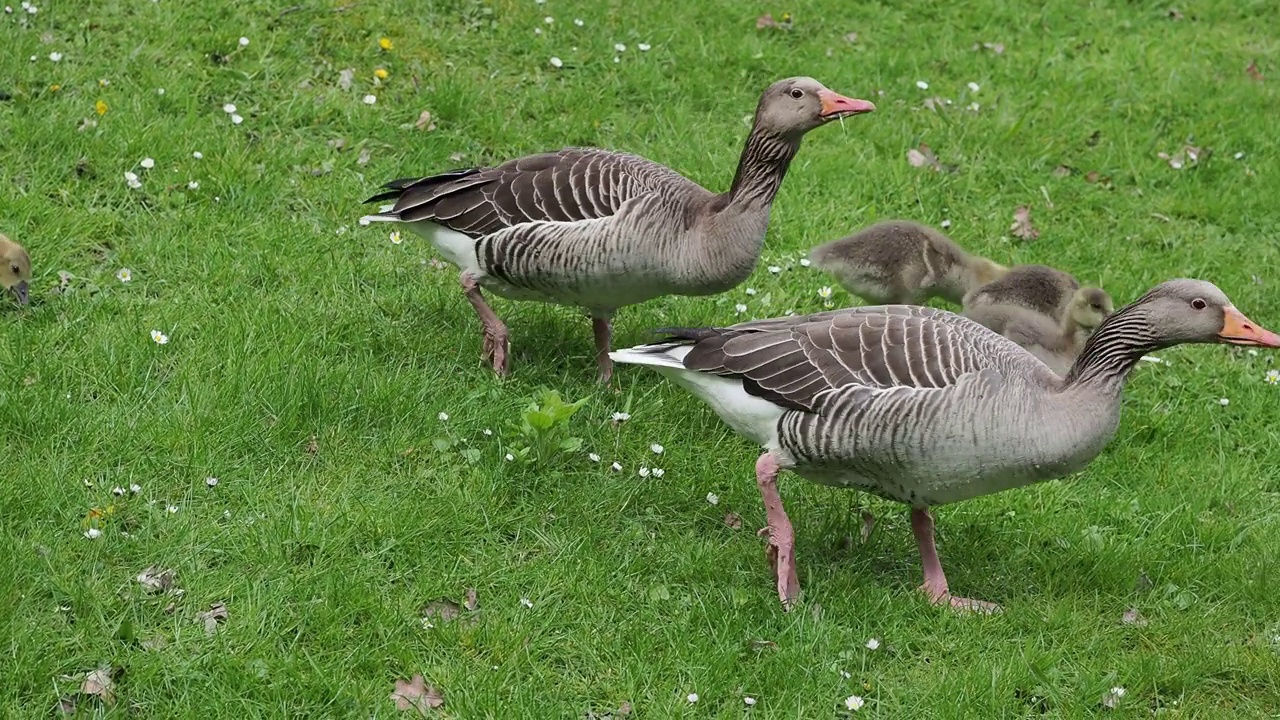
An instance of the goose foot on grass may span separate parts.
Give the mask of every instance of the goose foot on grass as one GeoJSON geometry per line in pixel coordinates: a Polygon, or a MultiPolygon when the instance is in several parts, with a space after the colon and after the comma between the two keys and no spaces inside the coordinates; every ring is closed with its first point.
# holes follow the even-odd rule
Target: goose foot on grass
{"type": "Polygon", "coordinates": [[[949,593],[947,581],[939,560],[934,539],[934,522],[928,508],[912,508],[912,530],[918,544],[923,566],[924,582],[920,588],[935,605],[949,604],[954,610],[964,613],[975,613],[990,614],[1002,612],[1002,608],[998,605],[990,602],[953,596],[949,593]]]}
{"type": "Polygon", "coordinates": [[[483,340],[483,355],[485,360],[490,362],[496,374],[505,377],[509,372],[509,335],[507,327],[496,315],[481,294],[477,280],[469,272],[462,272],[461,281],[466,297],[475,310],[482,324],[483,340]]]}
{"type": "Polygon", "coordinates": [[[758,536],[767,537],[766,555],[776,577],[778,593],[785,609],[789,610],[799,593],[799,586],[794,553],[794,529],[784,509],[776,483],[776,477],[781,467],[772,454],[766,452],[760,456],[756,464],[757,481],[766,510],[767,526],[759,531],[758,536]]]}

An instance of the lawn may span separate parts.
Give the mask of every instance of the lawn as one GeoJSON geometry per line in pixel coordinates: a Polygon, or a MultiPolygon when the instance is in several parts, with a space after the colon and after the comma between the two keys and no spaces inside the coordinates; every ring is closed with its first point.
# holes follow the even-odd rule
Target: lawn
{"type": "Polygon", "coordinates": [[[1193,0],[1175,10],[1157,3],[837,2],[498,0],[241,2],[39,0],[0,16],[0,230],[28,247],[36,267],[30,307],[0,306],[0,417],[6,473],[0,487],[0,704],[6,717],[46,717],[62,698],[84,715],[218,718],[395,716],[394,683],[420,674],[445,700],[430,716],[465,718],[681,717],[1276,717],[1280,702],[1280,387],[1263,381],[1274,357],[1209,346],[1170,349],[1135,371],[1116,441],[1082,474],[938,510],[939,550],[955,593],[1002,603],[1003,615],[967,618],[927,604],[906,507],[784,476],[780,486],[795,527],[803,602],[783,613],[755,530],[765,521],[752,470],[758,452],[694,399],[642,367],[619,366],[614,388],[596,386],[589,320],[566,309],[491,300],[512,329],[513,375],[501,381],[480,361],[480,331],[456,277],[416,235],[391,243],[386,226],[360,227],[361,203],[384,182],[573,144],[640,152],[718,191],[728,186],[759,92],[779,77],[809,74],[838,92],[875,101],[879,111],[810,133],[779,194],[760,267],[744,285],[715,298],[666,298],[619,313],[615,346],[647,342],[654,326],[726,323],[821,308],[830,279],[798,262],[809,247],[888,216],[944,225],[960,244],[1005,263],[1051,263],[1127,302],[1164,278],[1212,279],[1259,324],[1280,327],[1280,143],[1280,5],[1271,0],[1193,0]],[[580,448],[521,458],[520,414],[546,387],[586,404],[560,428],[580,448]],[[1009,229],[1018,206],[1029,206],[1039,239],[1016,240],[1009,229]],[[912,166],[906,152],[924,143],[947,169],[912,166]],[[97,667],[113,680],[97,697],[76,692],[97,667]],[[790,11],[790,28],[757,28],[757,17],[790,11]],[[864,540],[862,511],[878,520],[864,540]]]}

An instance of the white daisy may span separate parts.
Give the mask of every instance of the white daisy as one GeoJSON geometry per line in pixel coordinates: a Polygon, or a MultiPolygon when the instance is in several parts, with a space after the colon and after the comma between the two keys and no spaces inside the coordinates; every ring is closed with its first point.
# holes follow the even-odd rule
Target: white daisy
{"type": "Polygon", "coordinates": [[[850,711],[858,711],[864,706],[865,702],[860,696],[853,695],[845,699],[845,706],[850,711]]]}
{"type": "Polygon", "coordinates": [[[650,446],[651,451],[655,454],[662,454],[664,451],[664,447],[659,444],[655,443],[650,446]]]}
{"type": "Polygon", "coordinates": [[[248,37],[240,37],[238,42],[241,47],[246,47],[251,43],[248,37]]]}
{"type": "Polygon", "coordinates": [[[121,268],[116,274],[117,279],[122,282],[126,283],[131,281],[132,277],[131,270],[128,268],[121,268]]]}
{"type": "Polygon", "coordinates": [[[599,462],[601,458],[598,454],[593,452],[588,454],[588,457],[591,462],[599,462]]]}
{"type": "Polygon", "coordinates": [[[153,329],[150,333],[151,338],[155,343],[163,345],[168,343],[169,337],[161,331],[153,329]]]}
{"type": "Polygon", "coordinates": [[[92,540],[100,538],[102,534],[101,530],[95,527],[92,527],[87,529],[84,533],[84,537],[92,540]]]}
{"type": "Polygon", "coordinates": [[[707,502],[712,505],[718,505],[719,499],[718,495],[712,492],[709,492],[706,497],[707,502]]]}
{"type": "Polygon", "coordinates": [[[926,90],[929,88],[929,84],[926,81],[920,80],[915,83],[917,87],[922,90],[926,90]]]}

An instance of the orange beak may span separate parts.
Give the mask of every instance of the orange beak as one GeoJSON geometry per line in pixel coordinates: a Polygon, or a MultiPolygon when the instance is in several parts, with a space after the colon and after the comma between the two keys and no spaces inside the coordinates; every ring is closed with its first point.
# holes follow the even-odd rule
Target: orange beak
{"type": "Polygon", "coordinates": [[[1280,348],[1280,336],[1255,324],[1233,306],[1228,305],[1224,310],[1224,318],[1223,327],[1218,336],[1222,342],[1238,345],[1280,348]]]}
{"type": "Polygon", "coordinates": [[[875,111],[876,107],[872,102],[864,100],[851,98],[844,96],[829,90],[823,90],[818,93],[821,104],[821,118],[826,119],[832,119],[875,111]]]}

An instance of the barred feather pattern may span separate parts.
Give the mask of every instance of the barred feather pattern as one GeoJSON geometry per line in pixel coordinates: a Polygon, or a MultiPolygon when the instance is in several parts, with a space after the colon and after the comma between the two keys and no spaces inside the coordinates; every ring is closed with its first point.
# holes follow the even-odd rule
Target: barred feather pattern
{"type": "Polygon", "coordinates": [[[604,317],[620,307],[668,294],[711,295],[737,286],[754,270],[767,229],[770,206],[800,142],[753,130],[744,149],[731,191],[718,196],[670,169],[635,155],[589,148],[575,148],[525,157],[491,168],[459,170],[419,180],[401,179],[387,184],[388,191],[369,200],[397,199],[391,209],[377,217],[412,223],[432,223],[476,239],[475,248],[482,286],[508,298],[540,301],[584,307],[604,317]]]}

